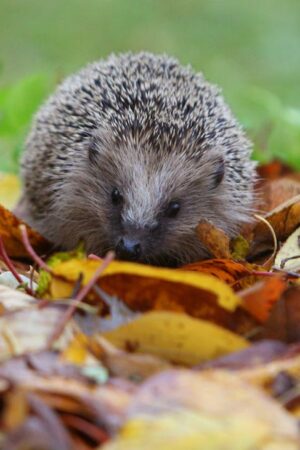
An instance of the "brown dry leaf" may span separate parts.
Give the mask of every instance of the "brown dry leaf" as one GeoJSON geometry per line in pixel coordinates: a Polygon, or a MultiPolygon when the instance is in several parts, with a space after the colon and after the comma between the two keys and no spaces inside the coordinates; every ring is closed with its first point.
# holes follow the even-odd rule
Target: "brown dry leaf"
{"type": "Polygon", "coordinates": [[[257,363],[251,367],[245,367],[238,371],[238,375],[242,378],[250,382],[270,390],[273,380],[281,373],[286,373],[300,381],[300,351],[299,344],[296,344],[296,347],[288,346],[285,351],[280,352],[277,356],[267,361],[259,361],[259,355],[257,358],[257,363]]]}
{"type": "MultiPolygon", "coordinates": [[[[131,398],[135,391],[135,386],[125,380],[112,380],[104,385],[99,384],[92,379],[81,374],[79,367],[74,366],[60,362],[56,354],[48,352],[32,354],[25,357],[14,358],[0,365],[0,385],[1,405],[5,406],[7,397],[15,389],[20,389],[28,395],[33,395],[41,401],[64,422],[66,427],[72,434],[72,439],[76,439],[78,428],[74,428],[75,422],[64,421],[65,417],[71,415],[81,418],[81,423],[87,424],[82,431],[85,440],[82,444],[85,450],[87,444],[95,435],[90,436],[89,431],[98,431],[96,443],[101,443],[123,423],[126,409],[131,398]]],[[[3,423],[3,415],[6,411],[4,407],[0,411],[0,422],[3,423]]],[[[14,436],[14,430],[6,436],[9,439],[14,436]]],[[[20,438],[27,436],[25,429],[20,438]]],[[[71,448],[77,448],[74,442],[71,448]]],[[[57,450],[62,447],[54,447],[53,450],[57,450]]],[[[30,409],[34,413],[31,404],[30,409]]]]}
{"type": "Polygon", "coordinates": [[[27,402],[26,396],[24,391],[20,390],[15,390],[7,396],[3,421],[4,428],[7,430],[12,430],[16,427],[22,424],[26,418],[29,412],[29,406],[27,402]]]}
{"type": "Polygon", "coordinates": [[[269,212],[276,208],[285,202],[296,196],[300,195],[300,182],[287,177],[276,180],[270,181],[264,184],[261,194],[262,195],[261,202],[262,207],[261,208],[264,212],[269,212]]]}
{"type": "Polygon", "coordinates": [[[237,262],[231,259],[211,259],[186,265],[177,270],[183,270],[194,271],[202,273],[206,273],[215,277],[223,281],[227,284],[231,285],[237,282],[238,280],[247,276],[250,276],[253,270],[258,270],[257,266],[244,262],[246,263],[237,262]]]}
{"type": "MultiPolygon", "coordinates": [[[[3,239],[6,250],[8,254],[11,258],[29,258],[28,254],[22,243],[21,233],[19,227],[23,222],[18,219],[14,214],[2,206],[0,204],[0,235],[3,239]]],[[[29,239],[31,244],[36,251],[40,253],[47,251],[50,247],[50,243],[33,229],[26,225],[29,239]]]]}
{"type": "Polygon", "coordinates": [[[276,376],[281,372],[285,372],[294,377],[300,380],[300,348],[299,344],[293,344],[287,345],[282,342],[273,340],[264,340],[255,343],[243,350],[231,353],[231,354],[202,363],[198,367],[199,370],[207,370],[224,369],[236,372],[238,376],[243,378],[265,388],[269,388],[276,376]]]}
{"type": "MultiPolygon", "coordinates": [[[[236,329],[244,317],[234,315],[241,305],[241,301],[228,285],[212,276],[202,273],[154,267],[126,262],[116,262],[111,263],[99,280],[98,285],[110,295],[114,295],[123,300],[133,311],[166,310],[184,312],[194,317],[206,319],[231,329],[236,329]]],[[[49,290],[50,298],[58,298],[69,297],[80,273],[83,273],[83,285],[90,280],[101,263],[97,261],[72,259],[68,261],[56,264],[53,268],[54,273],[60,276],[60,280],[55,277],[51,279],[49,290]]]]}
{"type": "Polygon", "coordinates": [[[293,173],[292,169],[288,166],[283,164],[281,161],[275,160],[269,163],[257,166],[257,171],[258,175],[264,179],[272,180],[280,178],[283,176],[293,173]]]}
{"type": "Polygon", "coordinates": [[[230,249],[230,240],[224,231],[220,229],[215,226],[210,222],[206,220],[202,220],[198,225],[196,229],[197,236],[201,241],[213,258],[230,258],[231,254],[230,249]]]}
{"type": "Polygon", "coordinates": [[[267,450],[298,450],[300,436],[296,420],[274,401],[266,396],[264,392],[239,379],[236,375],[222,372],[208,373],[199,373],[181,370],[173,370],[154,376],[143,384],[138,390],[129,407],[128,414],[128,419],[117,438],[104,445],[103,450],[128,450],[151,449],[163,450],[167,447],[178,450],[197,450],[201,449],[210,450],[250,450],[254,449],[267,450]]]}
{"type": "Polygon", "coordinates": [[[281,357],[288,351],[288,346],[280,341],[270,340],[262,340],[262,341],[254,343],[246,349],[231,353],[231,354],[202,363],[197,367],[201,370],[212,369],[220,369],[237,370],[250,369],[253,367],[262,366],[269,362],[271,362],[277,358],[281,357]]]}
{"type": "MultiPolygon", "coordinates": [[[[266,215],[264,217],[272,227],[277,237],[278,241],[285,241],[289,236],[300,224],[300,195],[297,195],[281,205],[266,215]]],[[[253,231],[253,241],[251,247],[251,256],[259,253],[261,249],[265,250],[267,248],[273,249],[273,237],[268,227],[261,221],[259,221],[253,231]]]]}
{"type": "Polygon", "coordinates": [[[243,302],[243,308],[248,311],[251,315],[261,322],[264,323],[269,317],[272,308],[274,304],[280,299],[282,294],[287,286],[287,281],[280,276],[276,276],[269,278],[265,279],[256,283],[252,286],[243,290],[238,293],[243,302]]]}
{"type": "Polygon", "coordinates": [[[286,342],[296,342],[300,340],[300,286],[290,286],[283,294],[281,298],[274,306],[270,316],[264,327],[263,337],[273,339],[277,339],[286,342]]]}
{"type": "Polygon", "coordinates": [[[107,340],[101,336],[97,335],[92,338],[92,344],[93,352],[105,365],[112,375],[132,380],[136,382],[140,382],[154,374],[170,368],[170,364],[165,360],[156,356],[145,354],[137,354],[124,351],[119,349],[114,346],[107,340]]]}
{"type": "Polygon", "coordinates": [[[240,378],[252,383],[265,389],[268,394],[276,397],[287,408],[295,415],[299,417],[300,409],[300,344],[289,345],[289,346],[278,341],[261,341],[244,350],[201,364],[198,369],[207,371],[218,369],[229,371],[235,371],[240,378]]]}
{"type": "Polygon", "coordinates": [[[209,322],[192,318],[184,314],[164,311],[148,312],[132,321],[115,329],[101,334],[107,339],[116,346],[125,350],[130,350],[141,353],[149,353],[179,364],[192,365],[198,364],[202,361],[208,360],[234,351],[248,346],[248,342],[244,339],[216,325],[209,322]]]}

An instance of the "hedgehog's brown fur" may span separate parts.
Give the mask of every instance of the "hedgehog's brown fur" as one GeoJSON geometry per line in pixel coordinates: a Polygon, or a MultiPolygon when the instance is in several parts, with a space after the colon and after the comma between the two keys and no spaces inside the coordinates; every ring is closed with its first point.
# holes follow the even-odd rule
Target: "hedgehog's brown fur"
{"type": "Polygon", "coordinates": [[[201,74],[196,74],[189,68],[183,67],[170,57],[142,53],[112,56],[106,60],[94,63],[64,81],[37,114],[28,138],[22,164],[22,174],[24,182],[23,205],[26,220],[57,245],[67,249],[74,247],[81,240],[85,241],[88,251],[102,255],[109,249],[114,249],[122,236],[133,237],[141,243],[142,251],[139,260],[156,264],[182,263],[197,260],[205,253],[195,234],[196,224],[205,217],[232,236],[237,232],[241,224],[249,219],[253,195],[254,163],[250,161],[251,146],[217,88],[206,81],[201,74]],[[165,212],[171,200],[180,201],[181,208],[177,216],[172,218],[166,217],[165,212]],[[123,196],[123,203],[116,206],[111,203],[111,192],[116,186],[123,196]]]}

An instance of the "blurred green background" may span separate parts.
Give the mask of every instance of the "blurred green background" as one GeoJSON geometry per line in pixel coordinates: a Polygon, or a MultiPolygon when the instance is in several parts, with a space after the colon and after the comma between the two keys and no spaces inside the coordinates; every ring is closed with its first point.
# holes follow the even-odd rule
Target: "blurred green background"
{"type": "Polygon", "coordinates": [[[278,157],[300,169],[300,0],[254,0],[250,1],[222,0],[51,0],[0,0],[0,170],[17,172],[18,160],[32,115],[44,98],[65,75],[79,68],[86,63],[106,56],[112,52],[147,50],[155,52],[166,52],[179,58],[182,63],[190,63],[195,69],[203,71],[207,78],[221,86],[229,103],[255,142],[255,156],[263,161],[278,157]]]}

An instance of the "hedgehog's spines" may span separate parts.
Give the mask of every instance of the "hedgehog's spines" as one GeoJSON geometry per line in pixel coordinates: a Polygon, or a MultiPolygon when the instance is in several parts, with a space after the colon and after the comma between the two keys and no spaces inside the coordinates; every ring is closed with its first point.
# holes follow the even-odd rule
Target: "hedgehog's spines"
{"type": "MultiPolygon", "coordinates": [[[[155,214],[160,217],[161,211],[172,195],[182,196],[186,211],[179,221],[168,224],[169,237],[164,240],[174,254],[181,236],[189,249],[188,238],[198,220],[205,216],[233,235],[240,223],[248,220],[253,196],[254,163],[250,159],[251,145],[224,100],[219,89],[205,80],[202,74],[195,74],[190,67],[182,67],[175,58],[143,52],[138,54],[111,55],[107,60],[90,64],[75,75],[70,76],[61,84],[36,115],[28,138],[22,164],[24,189],[29,221],[48,237],[69,247],[77,240],[90,230],[99,228],[97,249],[113,247],[113,238],[103,218],[110,215],[109,205],[105,203],[111,184],[120,182],[127,197],[127,217],[123,211],[123,219],[145,223],[155,214]],[[224,175],[219,185],[213,175],[217,173],[220,157],[224,164],[224,175]],[[95,209],[102,212],[99,217],[95,209]],[[60,218],[51,220],[51,216],[60,218]],[[173,232],[174,240],[170,240],[173,232]]],[[[198,252],[196,244],[195,251],[190,250],[191,255],[198,252]]]]}

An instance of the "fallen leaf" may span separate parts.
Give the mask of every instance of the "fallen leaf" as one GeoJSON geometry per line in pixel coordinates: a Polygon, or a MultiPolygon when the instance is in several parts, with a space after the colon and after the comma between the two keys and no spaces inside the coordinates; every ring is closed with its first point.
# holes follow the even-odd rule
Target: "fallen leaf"
{"type": "MultiPolygon", "coordinates": [[[[166,310],[184,312],[194,317],[206,319],[231,329],[238,329],[240,324],[244,319],[239,311],[237,317],[234,312],[238,312],[241,301],[229,286],[212,276],[202,273],[154,267],[126,262],[116,262],[111,263],[100,278],[98,284],[106,293],[112,296],[116,296],[124,301],[133,311],[166,310]]],[[[60,277],[52,277],[49,287],[48,297],[55,299],[69,297],[80,274],[83,276],[83,285],[91,279],[101,262],[92,260],[78,260],[74,259],[65,262],[59,263],[53,267],[53,272],[60,277]]],[[[91,300],[99,302],[99,298],[93,294],[91,300]]]]}
{"type": "Polygon", "coordinates": [[[219,450],[223,449],[238,450],[250,450],[254,449],[267,450],[297,450],[299,446],[299,433],[296,420],[290,415],[273,400],[269,398],[260,390],[241,380],[236,375],[225,373],[214,373],[206,374],[180,370],[172,370],[152,377],[139,388],[129,407],[128,418],[118,437],[103,446],[103,450],[126,450],[151,449],[163,450],[167,447],[178,450],[219,450]]]}
{"type": "MultiPolygon", "coordinates": [[[[29,256],[22,242],[21,231],[20,233],[19,227],[23,222],[18,219],[14,214],[2,206],[0,204],[0,235],[2,238],[8,255],[12,258],[20,259],[24,258],[28,258],[29,256]]],[[[50,247],[50,243],[34,230],[27,225],[26,226],[30,242],[34,249],[40,253],[47,251],[50,247]]]]}
{"type": "MultiPolygon", "coordinates": [[[[135,391],[135,385],[126,380],[122,382],[114,381],[99,385],[88,377],[81,374],[78,366],[74,366],[60,362],[56,354],[49,352],[34,354],[23,357],[13,358],[0,365],[0,381],[9,379],[9,384],[4,392],[11,392],[12,386],[21,387],[24,391],[38,395],[49,406],[55,410],[57,414],[69,413],[71,412],[79,416],[84,415],[88,421],[103,425],[110,435],[123,423],[126,409],[131,398],[135,391]]],[[[4,411],[0,410],[0,418],[4,411]]]]}
{"type": "MultiPolygon", "coordinates": [[[[0,273],[0,285],[3,285],[11,288],[17,289],[20,285],[20,284],[16,279],[11,272],[7,271],[0,273]]],[[[30,286],[30,278],[27,276],[19,274],[20,277],[22,281],[22,285],[30,286]]],[[[37,286],[35,282],[32,282],[32,286],[33,290],[36,289],[37,286]]]]}
{"type": "Polygon", "coordinates": [[[270,181],[264,184],[263,189],[261,192],[261,209],[266,212],[269,212],[273,210],[294,197],[300,195],[300,182],[286,177],[276,180],[270,181]]]}
{"type": "Polygon", "coordinates": [[[253,344],[247,348],[200,364],[198,367],[200,370],[211,369],[224,369],[235,370],[248,369],[253,367],[262,366],[271,361],[271,362],[275,359],[284,355],[288,348],[288,346],[280,341],[270,340],[263,340],[253,344]]]}
{"type": "Polygon", "coordinates": [[[93,343],[92,346],[94,355],[97,355],[109,370],[112,375],[128,379],[137,382],[143,381],[150,376],[156,373],[170,368],[170,364],[165,360],[156,356],[145,354],[140,354],[128,352],[119,349],[112,345],[109,341],[98,335],[97,335],[92,338],[93,343]]]}
{"type": "Polygon", "coordinates": [[[238,236],[232,239],[230,243],[231,251],[231,258],[234,259],[241,260],[245,260],[249,252],[250,246],[249,242],[241,235],[238,235],[238,236]]]}
{"type": "Polygon", "coordinates": [[[298,227],[288,238],[281,248],[278,252],[276,256],[274,264],[274,268],[281,269],[288,271],[296,272],[296,271],[300,270],[300,227],[298,227]]]}
{"type": "Polygon", "coordinates": [[[192,318],[184,314],[169,312],[157,311],[143,314],[143,315],[129,323],[107,332],[101,334],[117,347],[126,350],[130,350],[141,353],[149,353],[179,364],[192,365],[198,364],[202,361],[214,358],[248,346],[247,341],[240,337],[214,324],[205,321],[192,318]]]}
{"type": "MultiPolygon", "coordinates": [[[[19,310],[5,314],[0,317],[0,362],[14,356],[24,354],[28,352],[39,351],[45,349],[49,338],[53,333],[57,324],[61,317],[62,309],[53,306],[41,309],[34,305],[25,309],[19,310]]],[[[61,336],[54,344],[54,348],[58,349],[65,347],[72,337],[74,333],[74,326],[72,322],[68,322],[65,327],[61,336]]]]}
{"type": "MultiPolygon", "coordinates": [[[[72,444],[71,439],[67,430],[63,425],[59,417],[55,414],[53,410],[46,405],[40,398],[32,394],[27,394],[28,411],[30,407],[31,413],[24,420],[22,424],[12,430],[7,435],[4,443],[3,448],[8,449],[17,449],[24,446],[24,437],[26,435],[25,444],[28,449],[33,448],[37,448],[47,450],[54,450],[58,449],[63,450],[71,450],[74,448],[72,444]]],[[[14,392],[7,395],[8,401],[13,402],[16,396],[14,392]],[[11,401],[9,397],[13,397],[11,401]]],[[[15,409],[18,404],[14,404],[14,409],[15,409]]],[[[10,431],[9,429],[5,431],[10,431]]]]}
{"type": "Polygon", "coordinates": [[[32,306],[37,303],[36,299],[24,293],[11,288],[0,284],[0,303],[3,307],[6,312],[11,311],[9,312],[15,311],[19,309],[24,309],[32,306]]]}
{"type": "Polygon", "coordinates": [[[227,284],[231,285],[235,283],[240,279],[251,275],[253,270],[258,268],[253,265],[245,262],[241,263],[230,259],[211,259],[209,260],[201,261],[183,266],[180,270],[197,271],[195,272],[205,273],[214,276],[227,284]]]}
{"type": "MultiPolygon", "coordinates": [[[[275,233],[278,241],[285,241],[289,236],[300,224],[300,195],[297,195],[264,216],[265,219],[269,222],[275,233]]],[[[273,249],[273,238],[269,228],[268,228],[264,222],[259,221],[253,231],[253,241],[252,241],[250,253],[252,257],[259,253],[262,249],[264,251],[267,249],[273,249]]]]}
{"type": "Polygon", "coordinates": [[[262,323],[264,323],[269,317],[272,308],[275,303],[280,299],[282,294],[287,286],[287,281],[280,276],[274,276],[258,282],[252,286],[243,290],[238,293],[243,302],[243,308],[246,310],[254,317],[262,323]]]}
{"type": "Polygon", "coordinates": [[[286,342],[296,342],[300,340],[300,286],[290,286],[283,294],[280,300],[274,305],[269,318],[264,327],[263,337],[271,339],[277,339],[286,342]]]}
{"type": "Polygon", "coordinates": [[[222,369],[225,370],[235,370],[239,378],[243,379],[265,389],[265,391],[271,395],[274,394],[273,389],[274,383],[277,377],[283,373],[287,375],[299,383],[300,377],[300,348],[299,344],[284,345],[278,341],[263,341],[248,348],[234,354],[228,355],[213,361],[209,361],[199,366],[200,370],[222,369]]]}
{"type": "Polygon", "coordinates": [[[213,258],[230,258],[231,255],[230,250],[230,240],[224,231],[220,229],[215,226],[210,222],[206,220],[202,220],[198,225],[196,229],[197,236],[213,258]]]}
{"type": "Polygon", "coordinates": [[[277,179],[285,175],[289,174],[293,172],[291,168],[289,166],[285,165],[280,161],[276,160],[274,160],[269,163],[257,166],[257,171],[259,176],[265,179],[277,179]]]}

